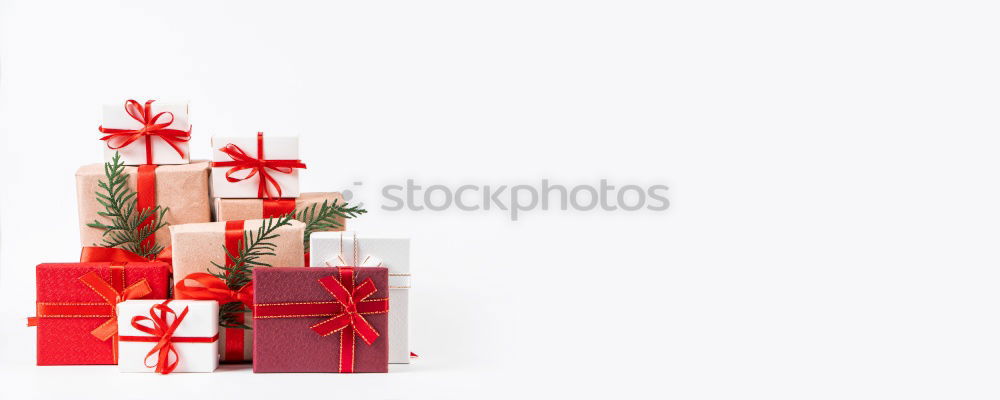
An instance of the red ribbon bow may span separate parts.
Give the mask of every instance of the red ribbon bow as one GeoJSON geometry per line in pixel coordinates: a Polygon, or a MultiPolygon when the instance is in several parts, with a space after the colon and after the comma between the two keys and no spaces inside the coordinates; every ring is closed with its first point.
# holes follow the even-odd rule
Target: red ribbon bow
{"type": "Polygon", "coordinates": [[[366,280],[352,290],[348,290],[343,283],[332,277],[319,278],[319,283],[342,305],[341,313],[311,327],[314,331],[323,336],[327,336],[345,329],[344,336],[351,337],[354,333],[363,340],[366,344],[371,345],[379,334],[362,315],[362,311],[372,312],[373,307],[362,306],[359,311],[359,303],[371,296],[376,290],[374,283],[370,278],[366,280]]]}
{"type": "Polygon", "coordinates": [[[187,306],[178,316],[171,308],[167,307],[165,303],[153,305],[150,310],[150,317],[140,316],[134,316],[131,321],[131,325],[138,330],[151,335],[159,339],[157,343],[147,354],[144,360],[144,365],[151,367],[148,363],[149,358],[154,354],[158,354],[155,372],[163,374],[167,374],[174,370],[179,362],[178,354],[173,345],[172,338],[175,331],[189,311],[187,306]],[[151,321],[154,327],[147,327],[139,323],[146,320],[151,321]],[[167,314],[171,314],[175,317],[172,324],[168,324],[167,319],[167,314]],[[171,352],[175,356],[172,364],[169,360],[171,352]],[[155,311],[161,311],[158,316],[155,311]]]}
{"type": "Polygon", "coordinates": [[[37,317],[29,318],[28,325],[33,326],[37,325],[37,318],[75,318],[110,317],[105,322],[91,331],[92,335],[102,341],[113,339],[112,349],[114,362],[117,363],[118,332],[116,304],[125,300],[141,298],[151,293],[152,289],[147,280],[142,279],[126,287],[124,265],[111,265],[110,270],[112,279],[110,283],[101,278],[97,273],[92,271],[80,277],[79,280],[103,298],[105,303],[38,303],[36,307],[37,317]]]}
{"type": "Polygon", "coordinates": [[[369,299],[377,290],[372,279],[368,278],[359,285],[354,285],[354,269],[350,267],[339,267],[339,280],[331,275],[318,280],[321,286],[331,294],[336,302],[279,303],[273,304],[256,304],[254,318],[279,318],[317,316],[333,316],[309,328],[324,337],[340,331],[340,353],[339,368],[342,373],[354,373],[354,336],[360,337],[369,346],[379,337],[379,333],[367,320],[363,315],[388,313],[389,305],[387,298],[369,299]]]}
{"type": "Polygon", "coordinates": [[[226,154],[234,161],[213,162],[212,167],[232,167],[224,174],[228,182],[237,182],[249,179],[259,174],[258,198],[265,198],[282,197],[282,190],[276,179],[270,174],[269,170],[290,175],[296,168],[306,169],[306,165],[299,160],[269,160],[264,158],[263,133],[258,131],[257,138],[257,158],[251,156],[239,147],[231,143],[218,150],[226,154]],[[245,170],[249,171],[245,176],[236,178],[232,175],[245,170]],[[272,195],[271,186],[277,191],[277,196],[272,195]]]}
{"type": "Polygon", "coordinates": [[[100,138],[106,142],[109,149],[120,149],[130,145],[141,138],[145,138],[146,154],[146,164],[153,164],[151,136],[159,137],[172,147],[182,158],[185,154],[176,143],[187,142],[190,138],[190,129],[186,131],[175,129],[165,129],[174,122],[174,115],[170,112],[161,112],[153,115],[151,111],[151,105],[155,100],[147,100],[144,106],[134,100],[127,100],[125,104],[125,110],[128,115],[144,126],[138,129],[120,129],[99,127],[99,132],[109,134],[100,138]],[[168,121],[160,122],[161,117],[168,116],[168,121]]]}
{"type": "Polygon", "coordinates": [[[105,281],[98,275],[92,271],[82,276],[80,280],[103,298],[110,309],[112,314],[110,318],[91,332],[94,336],[104,341],[118,334],[116,304],[126,300],[140,298],[152,293],[152,289],[145,278],[125,288],[124,265],[111,266],[112,278],[111,283],[105,281]]]}
{"type": "Polygon", "coordinates": [[[205,300],[215,300],[221,304],[236,302],[242,303],[247,307],[252,309],[253,301],[253,286],[252,282],[244,286],[238,290],[229,289],[225,281],[217,277],[207,273],[191,273],[175,284],[175,293],[179,298],[205,300]],[[196,282],[202,287],[189,286],[184,282],[188,280],[196,282]]]}

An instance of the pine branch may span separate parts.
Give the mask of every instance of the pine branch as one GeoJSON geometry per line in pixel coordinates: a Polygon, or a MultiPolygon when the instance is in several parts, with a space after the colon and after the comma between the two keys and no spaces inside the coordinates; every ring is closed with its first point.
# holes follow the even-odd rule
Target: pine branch
{"type": "Polygon", "coordinates": [[[294,214],[296,219],[305,223],[306,225],[304,233],[304,248],[307,253],[309,250],[309,240],[311,233],[319,231],[332,230],[343,227],[343,224],[338,221],[339,218],[350,219],[366,213],[368,211],[357,206],[349,206],[347,202],[339,203],[335,198],[331,203],[325,200],[320,204],[314,204],[294,214]]]}
{"type": "MultiPolygon", "coordinates": [[[[283,226],[291,225],[292,213],[284,216],[266,219],[256,231],[248,230],[243,231],[243,238],[239,243],[239,250],[234,254],[223,246],[228,262],[224,266],[212,261],[212,266],[222,271],[216,272],[208,271],[212,275],[225,281],[230,290],[239,290],[252,281],[252,269],[256,267],[271,267],[259,260],[263,257],[276,255],[277,247],[272,240],[280,236],[276,231],[283,226]]],[[[244,314],[249,312],[240,302],[232,302],[220,305],[220,325],[224,327],[251,329],[245,324],[237,322],[236,315],[240,313],[244,314]]]]}
{"type": "Polygon", "coordinates": [[[146,239],[153,236],[157,230],[168,225],[162,221],[168,209],[159,206],[137,211],[137,194],[128,187],[124,164],[120,159],[120,154],[116,152],[111,163],[104,163],[105,180],[98,180],[99,191],[95,192],[97,202],[104,207],[104,211],[99,211],[97,215],[110,219],[110,225],[96,220],[86,225],[103,230],[103,247],[115,247],[124,249],[143,257],[148,258],[160,252],[164,248],[157,243],[143,244],[146,239]],[[151,222],[146,226],[141,226],[148,218],[151,222]]]}
{"type": "Polygon", "coordinates": [[[237,302],[233,302],[220,305],[219,314],[219,326],[226,328],[253,329],[245,323],[246,318],[250,316],[250,311],[244,307],[243,303],[237,302]],[[245,322],[238,322],[236,318],[240,313],[244,316],[243,321],[245,322]]]}

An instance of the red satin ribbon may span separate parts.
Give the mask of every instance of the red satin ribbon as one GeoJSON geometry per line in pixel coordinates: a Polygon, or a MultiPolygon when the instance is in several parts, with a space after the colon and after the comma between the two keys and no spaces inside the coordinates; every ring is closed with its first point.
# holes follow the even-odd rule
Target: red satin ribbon
{"type": "Polygon", "coordinates": [[[152,257],[147,259],[125,249],[104,247],[86,246],[81,249],[80,263],[91,262],[110,262],[114,263],[135,262],[149,262],[154,261],[163,262],[167,264],[172,264],[172,251],[171,247],[167,247],[152,257]]]}
{"type": "Polygon", "coordinates": [[[280,217],[295,211],[295,199],[264,199],[262,202],[262,218],[280,217]]]}
{"type": "Polygon", "coordinates": [[[29,318],[28,326],[36,326],[39,318],[78,318],[109,317],[106,321],[91,331],[91,335],[102,341],[113,339],[112,347],[114,363],[118,360],[117,346],[118,342],[117,312],[116,307],[117,303],[127,300],[141,298],[151,293],[152,289],[147,280],[144,278],[126,287],[125,272],[125,264],[116,264],[110,266],[111,279],[110,283],[101,278],[96,272],[92,271],[79,277],[80,281],[103,298],[105,303],[46,303],[40,302],[36,304],[37,317],[29,318]]]}
{"type": "MultiPolygon", "coordinates": [[[[226,253],[225,266],[229,267],[233,266],[233,261],[231,256],[238,256],[240,249],[244,234],[245,220],[226,221],[225,242],[225,249],[226,253]]],[[[241,361],[245,360],[244,353],[244,334],[245,330],[240,328],[225,328],[226,336],[224,347],[223,360],[228,361],[241,361]]],[[[236,323],[244,323],[244,315],[241,313],[234,313],[234,319],[236,323]]]]}
{"type": "Polygon", "coordinates": [[[269,160],[264,158],[263,132],[257,132],[257,157],[255,158],[249,155],[241,148],[231,143],[218,150],[226,154],[234,161],[213,162],[212,167],[232,167],[224,174],[228,182],[237,182],[249,179],[259,174],[258,198],[269,198],[282,197],[282,190],[276,179],[270,175],[269,169],[278,173],[291,174],[295,168],[305,169],[306,165],[299,160],[269,160]],[[240,177],[232,176],[244,170],[248,171],[246,176],[240,177]],[[272,195],[271,186],[277,191],[277,195],[272,195]]]}
{"type": "Polygon", "coordinates": [[[332,276],[324,277],[318,280],[321,286],[331,294],[335,302],[314,302],[255,304],[254,318],[281,318],[331,316],[332,317],[310,327],[314,331],[323,337],[340,332],[340,348],[339,371],[343,373],[354,372],[354,336],[360,337],[366,344],[371,345],[380,335],[363,316],[367,314],[379,314],[388,312],[389,304],[387,298],[369,299],[377,290],[374,283],[370,278],[355,287],[353,267],[338,267],[339,279],[332,276]]]}
{"type": "Polygon", "coordinates": [[[153,342],[157,343],[147,354],[144,360],[144,365],[149,368],[155,367],[155,373],[168,374],[174,370],[179,363],[179,355],[174,347],[173,343],[212,343],[218,339],[218,335],[211,337],[178,337],[172,336],[190,310],[187,306],[179,315],[168,306],[170,299],[162,303],[153,305],[150,310],[150,317],[140,316],[134,316],[131,321],[131,325],[136,329],[152,336],[122,336],[119,341],[142,342],[153,342]],[[149,365],[149,360],[155,353],[157,360],[154,365],[149,365]],[[149,320],[152,324],[151,328],[140,323],[149,320]],[[169,322],[168,315],[173,315],[173,322],[169,322]],[[172,353],[174,361],[169,361],[172,353]]]}
{"type": "MultiPolygon", "coordinates": [[[[157,165],[146,165],[138,166],[137,189],[137,208],[140,213],[147,209],[153,209],[156,205],[156,179],[155,170],[157,165]]],[[[140,231],[152,225],[156,217],[155,215],[151,215],[139,225],[138,230],[140,231]]],[[[156,242],[155,234],[148,236],[142,243],[142,246],[149,248],[153,247],[156,242]]]]}
{"type": "Polygon", "coordinates": [[[153,115],[151,111],[151,105],[155,100],[147,100],[144,106],[134,100],[127,100],[125,104],[125,110],[130,117],[143,124],[143,128],[135,129],[119,129],[99,127],[99,131],[108,134],[100,139],[106,141],[109,148],[114,149],[120,149],[130,145],[141,138],[145,138],[146,164],[153,164],[152,141],[153,136],[159,137],[172,147],[182,158],[185,154],[176,143],[187,142],[190,138],[190,130],[165,129],[174,122],[174,115],[170,112],[161,112],[153,115]],[[169,117],[169,121],[158,122],[164,116],[169,117]]]}
{"type": "Polygon", "coordinates": [[[239,302],[244,304],[248,309],[252,309],[253,303],[253,283],[248,284],[238,290],[230,290],[224,280],[207,273],[191,273],[176,283],[175,288],[175,293],[179,299],[215,300],[220,304],[239,302]],[[197,283],[202,286],[188,286],[186,282],[189,280],[197,283]]]}

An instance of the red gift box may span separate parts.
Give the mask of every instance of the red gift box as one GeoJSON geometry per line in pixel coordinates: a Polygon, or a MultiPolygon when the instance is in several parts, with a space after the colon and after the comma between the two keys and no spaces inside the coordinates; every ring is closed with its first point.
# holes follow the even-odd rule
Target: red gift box
{"type": "Polygon", "coordinates": [[[36,267],[37,303],[36,317],[29,319],[29,325],[37,325],[37,365],[48,365],[117,364],[117,330],[116,303],[132,298],[163,299],[168,297],[169,279],[169,265],[159,262],[144,262],[122,263],[94,262],[89,263],[40,264],[36,267]]]}
{"type": "Polygon", "coordinates": [[[253,270],[254,292],[254,325],[253,366],[254,372],[388,372],[388,273],[385,267],[355,267],[315,268],[257,268],[253,270]]]}

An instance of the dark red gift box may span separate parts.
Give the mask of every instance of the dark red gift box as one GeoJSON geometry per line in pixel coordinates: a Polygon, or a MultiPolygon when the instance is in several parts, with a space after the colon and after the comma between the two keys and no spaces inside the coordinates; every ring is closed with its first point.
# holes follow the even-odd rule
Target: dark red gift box
{"type": "Polygon", "coordinates": [[[36,267],[37,309],[36,317],[29,319],[29,325],[37,325],[37,365],[52,365],[116,364],[117,341],[116,304],[129,298],[164,299],[168,296],[169,278],[169,266],[160,262],[112,263],[104,262],[87,263],[41,264],[36,267]]]}
{"type": "Polygon", "coordinates": [[[253,364],[254,372],[388,372],[388,367],[388,298],[388,273],[385,267],[354,267],[314,268],[256,268],[253,272],[254,295],[253,364]]]}

